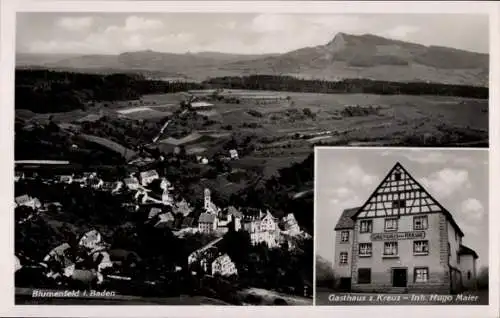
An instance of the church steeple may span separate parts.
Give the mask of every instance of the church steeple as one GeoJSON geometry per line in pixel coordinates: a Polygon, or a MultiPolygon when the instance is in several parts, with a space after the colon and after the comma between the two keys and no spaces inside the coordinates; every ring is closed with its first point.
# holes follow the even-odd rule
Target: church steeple
{"type": "Polygon", "coordinates": [[[209,211],[211,207],[211,193],[209,189],[207,188],[205,188],[204,193],[204,206],[205,210],[209,211]]]}

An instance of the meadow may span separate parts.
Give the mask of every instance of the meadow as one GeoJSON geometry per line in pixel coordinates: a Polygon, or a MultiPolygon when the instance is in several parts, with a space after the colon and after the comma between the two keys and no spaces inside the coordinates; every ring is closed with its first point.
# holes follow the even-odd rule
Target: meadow
{"type": "MultiPolygon", "coordinates": [[[[194,111],[172,121],[158,143],[160,151],[171,152],[176,145],[185,145],[188,154],[211,157],[217,154],[228,156],[228,149],[234,148],[238,149],[240,160],[231,162],[232,167],[247,169],[258,168],[265,179],[275,175],[278,170],[304,160],[317,145],[360,146],[488,146],[488,100],[437,96],[354,94],[331,94],[230,90],[225,90],[225,94],[244,97],[237,103],[225,99],[208,101],[214,105],[210,110],[194,111]],[[251,96],[280,96],[276,100],[263,104],[254,101],[251,96]]],[[[61,113],[37,114],[26,111],[19,112],[23,119],[53,120],[63,127],[71,126],[74,131],[86,125],[80,121],[93,121],[93,131],[82,131],[88,134],[97,131],[100,137],[108,138],[124,146],[132,149],[141,144],[148,144],[167,118],[172,118],[172,114],[180,109],[180,102],[186,98],[183,93],[145,95],[139,100],[101,103],[87,109],[61,113]],[[103,115],[109,119],[101,123],[103,115]]],[[[226,186],[218,180],[221,189],[225,192],[236,187],[226,186]]]]}

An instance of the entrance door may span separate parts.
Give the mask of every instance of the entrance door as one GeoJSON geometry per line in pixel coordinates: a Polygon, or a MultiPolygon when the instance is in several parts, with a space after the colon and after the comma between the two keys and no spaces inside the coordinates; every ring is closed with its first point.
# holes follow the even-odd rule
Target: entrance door
{"type": "Polygon", "coordinates": [[[346,277],[348,278],[340,278],[339,290],[341,291],[348,292],[351,290],[351,277],[346,277]]]}
{"type": "Polygon", "coordinates": [[[405,268],[395,268],[392,273],[393,275],[393,287],[407,287],[407,269],[405,268]]]}

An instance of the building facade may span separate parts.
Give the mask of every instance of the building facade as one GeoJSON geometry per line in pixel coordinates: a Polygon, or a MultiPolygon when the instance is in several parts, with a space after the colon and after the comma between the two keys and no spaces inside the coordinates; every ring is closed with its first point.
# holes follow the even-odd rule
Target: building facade
{"type": "Polygon", "coordinates": [[[416,292],[451,293],[474,287],[476,274],[475,264],[477,257],[474,251],[462,245],[463,233],[449,212],[422,187],[404,168],[397,162],[362,207],[344,210],[335,228],[335,260],[334,271],[337,277],[337,289],[359,292],[393,292],[397,293],[416,292]]]}
{"type": "Polygon", "coordinates": [[[280,232],[278,227],[276,218],[274,218],[270,212],[263,213],[260,211],[258,216],[247,217],[243,220],[242,225],[243,230],[249,233],[251,242],[252,245],[256,245],[261,243],[265,243],[269,248],[273,248],[278,246],[280,241],[280,232]]]}
{"type": "Polygon", "coordinates": [[[237,269],[235,264],[230,258],[227,254],[225,254],[218,257],[212,262],[211,267],[212,271],[212,275],[214,275],[218,274],[222,276],[228,276],[237,275],[237,269]]]}

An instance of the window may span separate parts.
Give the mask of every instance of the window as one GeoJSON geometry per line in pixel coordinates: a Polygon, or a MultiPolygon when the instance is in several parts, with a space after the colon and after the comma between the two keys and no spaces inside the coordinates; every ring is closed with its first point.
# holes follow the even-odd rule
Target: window
{"type": "Polygon", "coordinates": [[[349,231],[342,231],[341,234],[341,242],[349,242],[349,231]]]}
{"type": "Polygon", "coordinates": [[[415,268],[414,271],[414,282],[418,283],[427,282],[429,279],[429,271],[427,267],[423,267],[421,268],[415,268]]]}
{"type": "Polygon", "coordinates": [[[428,255],[429,251],[429,244],[428,240],[423,240],[421,241],[414,241],[413,246],[413,253],[417,255],[428,255]]]}
{"type": "Polygon", "coordinates": [[[359,256],[362,257],[367,257],[372,255],[372,243],[360,243],[359,246],[359,256]]]}
{"type": "Polygon", "coordinates": [[[468,271],[467,274],[467,279],[470,280],[471,278],[471,271],[468,271]]]}
{"type": "Polygon", "coordinates": [[[397,242],[385,242],[384,245],[384,256],[397,256],[398,254],[397,242]]]}
{"type": "Polygon", "coordinates": [[[401,172],[396,172],[394,176],[394,177],[396,181],[400,181],[401,179],[401,172]]]}
{"type": "Polygon", "coordinates": [[[392,203],[392,208],[402,208],[406,207],[406,201],[404,200],[394,200],[392,203]]]}
{"type": "Polygon", "coordinates": [[[346,252],[341,252],[340,255],[340,259],[339,261],[340,265],[347,265],[348,263],[348,253],[346,252]]]}
{"type": "Polygon", "coordinates": [[[367,284],[371,283],[371,269],[369,268],[359,268],[358,271],[358,283],[361,284],[367,284]]]}
{"type": "Polygon", "coordinates": [[[360,223],[360,232],[363,233],[371,233],[372,231],[372,220],[362,220],[360,223]]]}
{"type": "Polygon", "coordinates": [[[392,218],[388,219],[385,219],[385,231],[393,231],[397,230],[398,226],[398,219],[396,218],[392,218]]]}
{"type": "Polygon", "coordinates": [[[447,245],[448,247],[448,256],[451,257],[451,247],[449,241],[447,245]]]}
{"type": "Polygon", "coordinates": [[[414,216],[413,221],[413,229],[416,230],[424,230],[428,228],[428,216],[426,215],[424,216],[414,216]]]}

